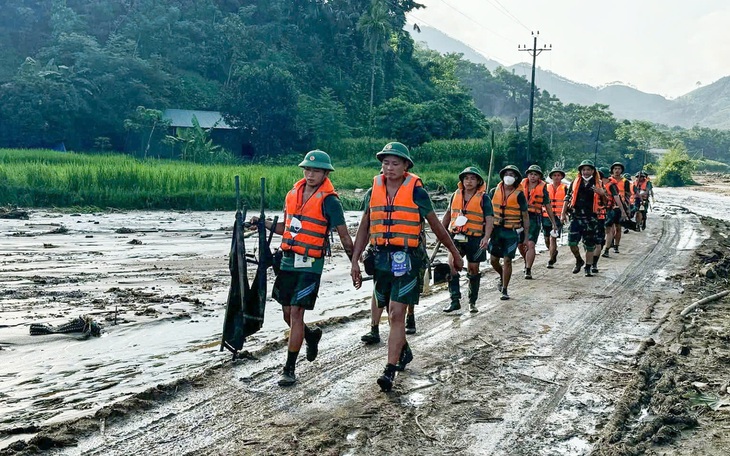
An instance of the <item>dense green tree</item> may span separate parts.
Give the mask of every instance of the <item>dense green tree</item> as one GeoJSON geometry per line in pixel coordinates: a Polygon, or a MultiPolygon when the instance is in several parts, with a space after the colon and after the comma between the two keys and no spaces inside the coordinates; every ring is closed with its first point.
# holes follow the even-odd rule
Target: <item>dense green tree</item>
{"type": "Polygon", "coordinates": [[[280,69],[272,65],[263,68],[252,66],[241,69],[230,86],[223,103],[223,114],[227,123],[240,129],[247,140],[251,143],[258,154],[269,155],[276,155],[296,147],[298,136],[296,126],[296,111],[299,95],[295,83],[295,78],[288,72],[280,69]]]}
{"type": "Polygon", "coordinates": [[[329,150],[333,144],[339,140],[350,136],[350,132],[346,122],[346,114],[344,105],[335,99],[332,88],[324,88],[317,97],[306,95],[301,95],[298,104],[298,111],[297,124],[300,136],[307,144],[308,149],[316,147],[325,150],[329,150]]]}

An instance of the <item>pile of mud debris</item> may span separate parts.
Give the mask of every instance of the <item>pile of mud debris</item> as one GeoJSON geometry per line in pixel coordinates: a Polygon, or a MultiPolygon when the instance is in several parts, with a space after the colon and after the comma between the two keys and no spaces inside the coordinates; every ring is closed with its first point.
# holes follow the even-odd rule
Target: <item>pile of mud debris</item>
{"type": "MultiPolygon", "coordinates": [[[[674,308],[665,318],[658,338],[661,342],[649,339],[642,344],[643,354],[637,358],[637,371],[627,387],[610,420],[605,426],[592,454],[598,455],[683,454],[730,454],[730,339],[730,297],[725,297],[695,308],[685,316],[680,315],[682,308],[674,308]]],[[[703,224],[711,231],[711,235],[696,251],[692,266],[685,272],[672,278],[684,287],[685,304],[720,293],[730,288],[730,222],[702,217],[703,224]]]]}
{"type": "Polygon", "coordinates": [[[13,219],[28,220],[30,212],[26,210],[20,209],[15,206],[0,206],[0,219],[13,219]]]}

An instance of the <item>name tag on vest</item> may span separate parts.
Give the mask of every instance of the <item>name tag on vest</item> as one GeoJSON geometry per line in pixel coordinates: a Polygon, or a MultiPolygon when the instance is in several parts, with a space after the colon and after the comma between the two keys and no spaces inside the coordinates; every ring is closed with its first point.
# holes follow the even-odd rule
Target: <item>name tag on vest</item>
{"type": "Polygon", "coordinates": [[[299,254],[295,254],[294,259],[294,267],[297,268],[307,268],[312,267],[314,260],[314,258],[305,256],[299,254]]]}
{"type": "Polygon", "coordinates": [[[408,273],[411,269],[410,259],[408,254],[403,251],[396,251],[391,254],[391,271],[395,277],[399,277],[404,275],[408,273]]]}

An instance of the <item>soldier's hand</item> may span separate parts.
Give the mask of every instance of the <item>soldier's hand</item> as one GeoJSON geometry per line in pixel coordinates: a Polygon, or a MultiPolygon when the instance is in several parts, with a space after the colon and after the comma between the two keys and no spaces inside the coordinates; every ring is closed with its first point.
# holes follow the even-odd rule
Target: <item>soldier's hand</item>
{"type": "Polygon", "coordinates": [[[489,238],[485,237],[484,236],[480,242],[479,249],[484,250],[486,250],[488,246],[489,240],[489,238]]]}
{"type": "Polygon", "coordinates": [[[452,275],[454,275],[463,269],[463,260],[461,256],[450,256],[450,264],[452,271],[452,275]]]}
{"type": "Polygon", "coordinates": [[[353,261],[352,263],[351,270],[351,277],[353,282],[353,286],[357,289],[361,288],[362,282],[362,276],[359,265],[357,261],[353,261]]]}

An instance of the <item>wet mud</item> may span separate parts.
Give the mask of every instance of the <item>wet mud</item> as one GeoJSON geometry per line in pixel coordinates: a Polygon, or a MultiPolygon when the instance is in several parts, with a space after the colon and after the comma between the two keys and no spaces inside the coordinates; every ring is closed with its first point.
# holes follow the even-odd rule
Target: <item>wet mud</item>
{"type": "MultiPolygon", "coordinates": [[[[243,360],[216,352],[217,325],[205,323],[202,311],[179,297],[198,298],[204,307],[213,307],[211,295],[226,288],[224,261],[218,269],[220,279],[206,292],[180,292],[180,266],[163,265],[179,272],[169,287],[154,292],[136,283],[133,292],[114,301],[163,299],[138,305],[137,312],[152,306],[160,315],[122,315],[126,319],[150,321],[136,327],[154,327],[159,320],[173,321],[161,305],[181,301],[191,316],[185,328],[204,326],[210,333],[197,337],[199,344],[213,344],[193,352],[193,359],[206,358],[197,370],[186,367],[159,377],[143,377],[146,388],[89,407],[85,416],[27,422],[16,414],[0,454],[135,454],[143,447],[148,454],[334,454],[340,455],[421,454],[562,455],[607,454],[728,454],[728,410],[730,318],[729,298],[703,305],[685,317],[678,315],[688,304],[729,286],[723,274],[728,253],[728,222],[698,217],[685,203],[697,189],[675,196],[658,189],[655,210],[649,214],[648,231],[623,235],[621,252],[599,262],[600,273],[592,279],[573,274],[568,247],[562,246],[555,270],[544,269],[545,253],[539,254],[533,272],[534,280],[524,280],[516,266],[509,301],[499,301],[494,273],[484,273],[477,315],[461,311],[449,316],[440,311],[448,297],[442,288],[422,300],[416,310],[418,333],[409,337],[416,359],[397,377],[394,392],[383,394],[374,382],[385,364],[385,343],[365,347],[358,339],[369,327],[368,294],[354,296],[345,273],[322,288],[330,296],[319,300],[312,318],[325,328],[318,359],[311,363],[299,358],[297,386],[283,390],[275,384],[283,362],[286,332],[275,314],[265,323],[272,335],[246,344],[243,360]]],[[[191,287],[203,288],[198,266],[207,262],[197,256],[188,264],[191,287]]],[[[387,338],[387,321],[381,321],[381,337],[387,338]]],[[[209,263],[225,259],[225,248],[209,263]]],[[[0,344],[4,350],[17,350],[18,345],[0,344]]],[[[47,409],[65,407],[65,399],[47,409]]],[[[324,273],[336,276],[338,265],[324,273]]],[[[221,313],[210,318],[222,325],[221,313]]],[[[24,295],[34,299],[28,283],[24,295]]],[[[160,361],[174,365],[175,356],[160,361]]]]}

